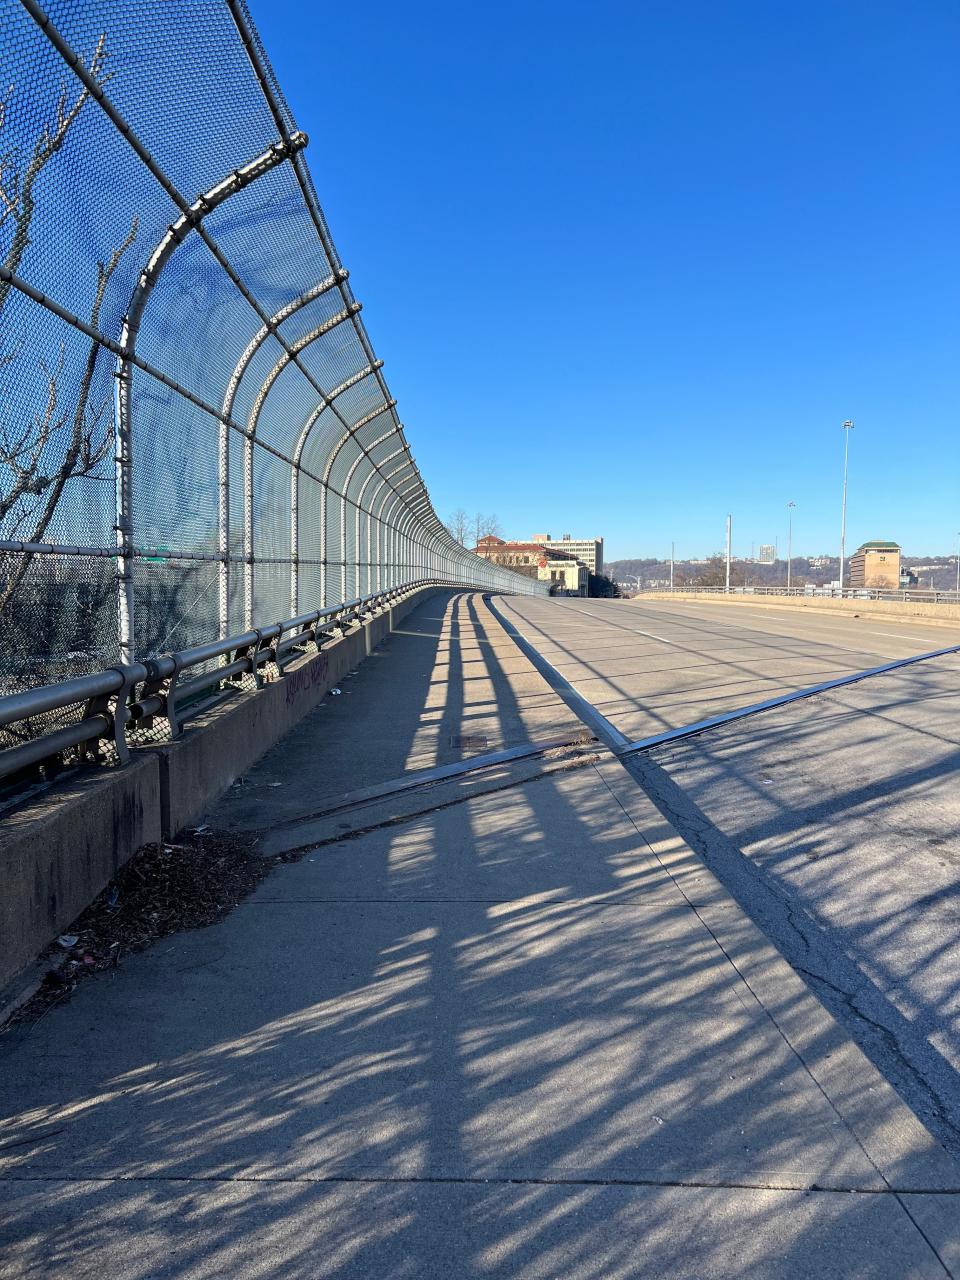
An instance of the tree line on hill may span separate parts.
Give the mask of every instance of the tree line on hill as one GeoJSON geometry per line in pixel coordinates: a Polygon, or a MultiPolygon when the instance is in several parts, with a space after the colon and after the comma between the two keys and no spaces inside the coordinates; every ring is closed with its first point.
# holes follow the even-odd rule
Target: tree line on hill
{"type": "MultiPolygon", "coordinates": [[[[638,578],[642,589],[666,585],[670,579],[670,560],[650,557],[614,561],[606,565],[607,572],[626,589],[636,589],[638,578]]],[[[903,554],[901,564],[918,575],[918,588],[952,590],[957,586],[957,556],[918,556],[903,554]]],[[[704,561],[674,561],[674,586],[708,587],[725,585],[726,566],[724,553],[718,551],[704,561]]],[[[785,558],[769,565],[734,557],[731,562],[731,586],[785,586],[787,569],[785,558]]],[[[839,556],[820,556],[816,557],[793,557],[791,563],[791,585],[799,587],[809,584],[823,585],[838,579],[839,571],[839,556]]]]}

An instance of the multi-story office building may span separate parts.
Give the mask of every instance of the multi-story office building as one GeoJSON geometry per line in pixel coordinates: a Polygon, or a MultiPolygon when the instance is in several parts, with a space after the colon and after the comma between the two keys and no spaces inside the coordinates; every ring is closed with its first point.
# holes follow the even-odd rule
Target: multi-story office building
{"type": "Polygon", "coordinates": [[[852,588],[897,588],[900,582],[901,566],[901,550],[899,545],[893,542],[881,540],[873,540],[862,545],[849,560],[849,580],[848,585],[852,588]]]}
{"type": "Polygon", "coordinates": [[[559,541],[552,539],[550,533],[533,535],[531,542],[544,545],[549,549],[574,555],[591,573],[598,574],[603,573],[603,562],[604,542],[603,538],[587,539],[573,539],[569,533],[564,533],[559,541]]]}

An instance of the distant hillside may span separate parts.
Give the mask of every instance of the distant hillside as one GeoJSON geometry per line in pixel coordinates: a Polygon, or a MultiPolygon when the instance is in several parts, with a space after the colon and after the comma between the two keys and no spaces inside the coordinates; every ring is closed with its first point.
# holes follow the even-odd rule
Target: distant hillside
{"type": "MultiPolygon", "coordinates": [[[[606,562],[605,571],[626,587],[635,587],[638,577],[643,589],[669,583],[670,561],[648,557],[606,562]]],[[[904,566],[918,573],[920,586],[942,590],[956,588],[957,565],[956,556],[923,556],[904,553],[902,560],[904,566]]],[[[822,556],[818,557],[793,557],[790,582],[796,587],[811,583],[821,585],[836,580],[839,572],[839,556],[822,556]]],[[[732,563],[734,582],[752,586],[786,585],[786,562],[783,558],[770,565],[762,565],[754,561],[735,558],[732,563]]],[[[674,582],[676,586],[697,584],[701,577],[713,578],[711,566],[706,562],[676,560],[674,568],[674,582]]]]}

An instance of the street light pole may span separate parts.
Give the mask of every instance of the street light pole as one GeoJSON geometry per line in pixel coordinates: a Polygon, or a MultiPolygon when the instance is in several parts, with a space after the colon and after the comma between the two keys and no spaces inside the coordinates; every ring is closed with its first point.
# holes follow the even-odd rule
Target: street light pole
{"type": "Polygon", "coordinates": [[[732,526],[732,515],[728,514],[726,525],[726,562],[725,585],[725,591],[729,594],[730,590],[731,568],[731,548],[732,526]]]}
{"type": "Polygon", "coordinates": [[[788,511],[788,543],[787,566],[787,591],[789,592],[791,588],[792,547],[792,510],[797,506],[793,501],[789,501],[787,505],[788,511]]]}
{"type": "Polygon", "coordinates": [[[960,596],[960,532],[958,532],[957,574],[957,583],[956,590],[959,598],[960,596]]]}
{"type": "MultiPolygon", "coordinates": [[[[674,562],[675,544],[672,540],[671,545],[670,568],[670,587],[671,593],[674,589],[674,562]]],[[[960,568],[958,568],[958,581],[960,581],[960,568]]]]}
{"type": "Polygon", "coordinates": [[[841,595],[844,587],[846,515],[848,467],[849,433],[854,427],[853,421],[845,420],[842,425],[844,433],[844,462],[843,477],[840,557],[839,579],[841,595]]]}

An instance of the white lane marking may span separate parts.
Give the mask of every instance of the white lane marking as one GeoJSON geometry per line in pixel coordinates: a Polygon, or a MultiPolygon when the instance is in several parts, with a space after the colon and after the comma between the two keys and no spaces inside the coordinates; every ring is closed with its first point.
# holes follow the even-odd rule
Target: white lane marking
{"type": "Polygon", "coordinates": [[[678,647],[677,642],[653,634],[638,628],[629,628],[633,633],[641,635],[664,644],[672,645],[678,647]]]}
{"type": "Polygon", "coordinates": [[[899,638],[912,641],[921,642],[930,640],[931,636],[918,636],[906,635],[902,633],[892,633],[880,632],[864,629],[864,634],[876,635],[885,638],[899,638]]]}

